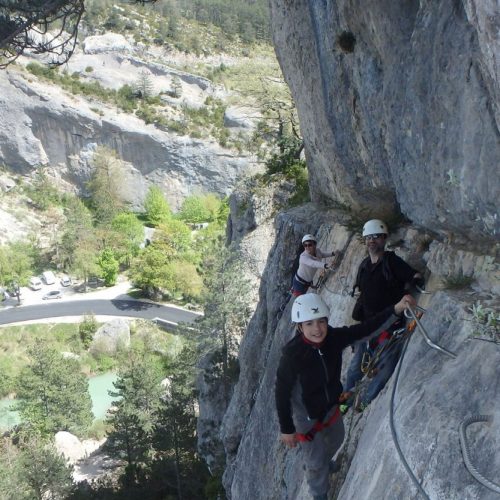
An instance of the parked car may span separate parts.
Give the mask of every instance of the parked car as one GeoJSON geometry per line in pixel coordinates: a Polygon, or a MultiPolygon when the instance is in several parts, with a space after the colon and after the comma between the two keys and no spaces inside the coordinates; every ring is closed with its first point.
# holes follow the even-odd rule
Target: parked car
{"type": "Polygon", "coordinates": [[[32,290],[40,290],[42,287],[42,281],[37,277],[31,277],[29,281],[29,285],[32,290]]]}
{"type": "Polygon", "coordinates": [[[62,295],[61,291],[57,290],[53,290],[49,292],[42,297],[43,300],[58,299],[59,299],[63,296],[62,295]]]}
{"type": "Polygon", "coordinates": [[[56,278],[53,272],[51,271],[46,271],[42,273],[42,280],[44,281],[46,285],[51,285],[55,283],[56,282],[56,278]]]}
{"type": "Polygon", "coordinates": [[[63,275],[60,280],[60,284],[64,287],[66,287],[72,285],[72,281],[70,277],[66,275],[63,275]]]}

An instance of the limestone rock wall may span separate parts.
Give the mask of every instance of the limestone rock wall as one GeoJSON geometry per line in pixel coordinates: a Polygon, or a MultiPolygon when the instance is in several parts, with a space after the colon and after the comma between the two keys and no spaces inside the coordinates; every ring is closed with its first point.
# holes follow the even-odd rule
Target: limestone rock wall
{"type": "Polygon", "coordinates": [[[145,123],[134,116],[88,102],[81,98],[67,95],[58,88],[36,81],[36,77],[28,79],[12,69],[0,73],[0,161],[13,172],[27,174],[39,166],[46,165],[57,167],[58,175],[84,192],[91,173],[90,160],[96,147],[102,145],[112,148],[125,163],[122,181],[125,200],[135,208],[140,208],[150,185],[161,186],[173,208],[177,208],[186,196],[196,191],[211,192],[227,195],[240,177],[254,170],[253,158],[246,156],[239,156],[213,142],[200,140],[163,131],[145,123]]]}
{"type": "Polygon", "coordinates": [[[277,55],[298,108],[309,168],[312,200],[330,204],[339,203],[358,210],[365,209],[382,215],[400,208],[404,215],[420,226],[485,239],[498,236],[500,226],[497,198],[500,187],[498,172],[499,144],[499,72],[498,2],[494,0],[399,1],[381,0],[368,3],[357,0],[308,1],[270,0],[273,34],[277,55]]]}
{"type": "MultiPolygon", "coordinates": [[[[500,274],[498,262],[499,123],[498,50],[498,4],[497,0],[391,1],[362,2],[358,0],[270,0],[274,41],[278,58],[298,109],[308,165],[313,204],[279,214],[275,222],[276,238],[262,275],[259,304],[240,348],[240,376],[221,428],[227,460],[224,482],[229,499],[310,499],[297,451],[287,451],[279,442],[273,388],[280,349],[292,333],[288,290],[297,243],[305,232],[317,233],[320,247],[343,249],[342,261],[320,292],[331,308],[330,325],[349,324],[354,301],[348,294],[366,250],[359,237],[361,219],[377,216],[391,218],[400,212],[414,223],[391,234],[391,248],[425,274],[432,294],[419,298],[427,310],[422,322],[434,341],[458,355],[454,360],[430,348],[418,331],[413,334],[401,368],[394,406],[394,422],[399,443],[410,467],[431,499],[492,499],[496,495],[479,484],[464,468],[458,440],[458,426],[465,417],[480,413],[494,416],[493,424],[471,426],[468,433],[475,467],[494,482],[499,468],[498,429],[500,418],[497,369],[500,351],[497,344],[474,338],[488,333],[473,308],[490,307],[498,317],[500,274]],[[471,280],[461,290],[450,289],[464,275],[471,280]]],[[[365,413],[345,418],[348,437],[340,454],[341,471],[332,478],[330,498],[366,500],[419,498],[419,494],[396,454],[389,426],[391,392],[395,376],[365,413]]],[[[344,352],[344,374],[351,352],[344,352]]]]}
{"type": "MultiPolygon", "coordinates": [[[[500,357],[499,345],[474,338],[475,333],[484,333],[483,326],[474,319],[470,309],[477,303],[499,310],[500,304],[494,290],[500,283],[500,272],[495,255],[462,252],[458,262],[451,246],[410,227],[402,227],[391,235],[389,246],[417,269],[426,272],[430,294],[420,297],[420,304],[427,308],[422,323],[433,340],[458,356],[452,359],[430,348],[418,331],[414,333],[405,356],[396,393],[394,419],[399,442],[407,461],[431,499],[474,500],[494,498],[494,494],[477,483],[465,470],[458,441],[458,426],[463,419],[475,414],[494,415],[492,425],[477,424],[468,429],[475,467],[493,481],[500,464],[497,433],[500,420],[497,367],[500,357]],[[474,279],[472,286],[456,291],[446,288],[446,277],[460,262],[474,279]]],[[[354,301],[349,294],[359,264],[366,254],[364,246],[343,212],[319,210],[317,206],[309,205],[279,215],[276,220],[276,241],[272,248],[261,280],[259,305],[239,348],[240,376],[220,431],[226,450],[227,466],[223,481],[229,499],[309,500],[310,496],[304,480],[302,464],[296,450],[288,451],[280,444],[273,390],[276,370],[281,348],[293,333],[290,317],[291,302],[287,293],[296,243],[305,232],[317,233],[320,248],[340,250],[344,255],[337,269],[319,292],[331,308],[330,325],[349,324],[354,301]]],[[[350,415],[345,420],[347,439],[339,457],[343,469],[332,477],[331,499],[399,499],[418,498],[418,494],[396,454],[389,427],[390,396],[395,377],[362,415],[350,415]]],[[[348,348],[344,353],[344,375],[351,355],[348,348]]]]}

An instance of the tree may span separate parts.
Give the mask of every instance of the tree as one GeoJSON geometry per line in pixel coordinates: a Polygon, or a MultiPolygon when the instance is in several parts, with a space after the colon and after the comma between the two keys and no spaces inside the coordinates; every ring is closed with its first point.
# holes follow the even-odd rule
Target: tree
{"type": "Polygon", "coordinates": [[[85,287],[88,278],[99,274],[100,270],[99,266],[97,262],[98,258],[98,243],[95,236],[95,232],[91,230],[84,232],[81,234],[73,253],[73,261],[71,265],[71,269],[75,274],[83,279],[85,287]]]}
{"type": "Polygon", "coordinates": [[[98,328],[98,324],[96,319],[93,314],[85,315],[83,321],[79,325],[78,329],[80,338],[84,347],[88,349],[98,328]]]}
{"type": "Polygon", "coordinates": [[[111,222],[116,215],[124,210],[125,206],[120,194],[121,164],[114,151],[102,146],[98,147],[93,157],[93,164],[94,170],[90,180],[87,185],[91,195],[90,203],[96,219],[98,223],[104,226],[110,226],[111,222]]]}
{"type": "Polygon", "coordinates": [[[178,76],[174,76],[172,79],[171,86],[171,92],[173,97],[177,98],[181,97],[182,93],[182,86],[180,78],[178,76]]]}
{"type": "Polygon", "coordinates": [[[35,434],[18,434],[16,438],[17,446],[14,446],[10,438],[4,438],[0,443],[0,498],[5,499],[14,498],[13,493],[14,491],[16,500],[27,500],[36,499],[43,500],[50,499],[54,500],[68,498],[73,489],[72,474],[72,467],[67,465],[65,459],[55,450],[53,444],[35,434]]]}
{"type": "Polygon", "coordinates": [[[154,88],[151,77],[151,73],[147,71],[142,70],[139,75],[135,84],[135,89],[138,96],[142,99],[146,99],[152,96],[154,88]]]}
{"type": "Polygon", "coordinates": [[[119,264],[114,255],[113,251],[110,249],[104,249],[99,256],[97,260],[97,263],[100,269],[100,275],[104,280],[105,286],[111,286],[117,283],[116,282],[119,270],[119,264]]]}
{"type": "Polygon", "coordinates": [[[168,375],[166,387],[157,414],[157,419],[153,437],[153,444],[157,460],[155,468],[162,476],[167,478],[163,493],[164,495],[175,494],[178,499],[185,498],[203,498],[203,484],[208,478],[206,467],[202,464],[197,452],[197,436],[193,431],[196,427],[197,403],[195,385],[196,370],[194,361],[196,357],[194,346],[187,342],[181,352],[166,364],[168,375]],[[174,477],[176,481],[171,481],[169,477],[174,477]],[[196,477],[197,481],[192,481],[192,477],[196,477]]]}
{"type": "Polygon", "coordinates": [[[140,247],[144,240],[144,228],[142,224],[133,213],[119,213],[113,220],[111,225],[113,232],[113,238],[110,243],[114,253],[119,261],[129,267],[132,258],[138,255],[140,247]]]}
{"type": "Polygon", "coordinates": [[[161,189],[157,186],[153,185],[149,189],[145,197],[144,206],[146,213],[147,220],[154,226],[156,226],[165,221],[171,218],[172,215],[170,207],[161,189]]]}
{"type": "Polygon", "coordinates": [[[145,248],[139,256],[132,262],[129,274],[130,278],[134,285],[141,289],[147,297],[158,298],[161,296],[161,291],[172,286],[173,278],[172,269],[169,263],[174,250],[164,245],[159,245],[154,243],[145,248]]]}
{"type": "Polygon", "coordinates": [[[21,285],[27,284],[29,278],[32,273],[35,262],[35,254],[36,250],[30,243],[22,242],[15,242],[0,247],[0,285],[6,286],[21,285]]]}
{"type": "Polygon", "coordinates": [[[167,245],[175,251],[179,256],[184,257],[190,252],[192,245],[191,231],[184,222],[174,219],[170,219],[162,222],[155,233],[155,242],[158,244],[163,244],[167,245]]]}
{"type": "Polygon", "coordinates": [[[204,261],[204,316],[197,324],[196,329],[200,336],[200,347],[202,353],[209,353],[212,359],[215,379],[219,379],[227,401],[229,400],[230,389],[235,380],[235,373],[239,341],[247,325],[251,312],[249,301],[250,283],[242,274],[238,255],[233,249],[223,248],[204,261]]]}
{"type": "Polygon", "coordinates": [[[205,197],[200,195],[192,195],[185,198],[182,204],[178,215],[181,220],[190,223],[201,223],[210,221],[212,215],[205,203],[205,197]]]}
{"type": "Polygon", "coordinates": [[[106,448],[110,455],[123,459],[126,463],[124,482],[126,486],[132,486],[141,480],[143,470],[151,464],[153,458],[152,447],[152,438],[155,426],[155,416],[160,403],[161,385],[160,386],[161,376],[153,355],[143,349],[131,349],[124,361],[124,366],[119,372],[117,381],[114,383],[115,391],[110,391],[110,395],[117,399],[114,410],[108,421],[112,426],[113,430],[109,433],[106,448]]]}
{"type": "Polygon", "coordinates": [[[17,380],[17,393],[19,400],[17,407],[23,421],[32,429],[42,435],[53,434],[62,430],[78,434],[85,430],[91,425],[93,418],[91,408],[91,401],[88,391],[88,384],[86,376],[80,372],[78,362],[73,359],[66,359],[54,349],[46,346],[41,338],[27,350],[31,361],[22,371],[17,380]]]}
{"type": "Polygon", "coordinates": [[[54,56],[53,64],[62,64],[67,61],[74,51],[79,23],[84,11],[84,0],[49,1],[43,0],[22,0],[14,2],[10,0],[0,0],[0,7],[0,54],[2,61],[0,68],[3,68],[23,54],[26,49],[39,53],[48,53],[54,56]],[[50,31],[57,26],[60,28],[54,32],[50,31]]]}
{"type": "Polygon", "coordinates": [[[73,489],[72,472],[72,467],[67,465],[64,457],[59,454],[51,443],[44,440],[35,435],[31,435],[23,440],[20,447],[21,451],[19,457],[19,468],[22,473],[21,480],[26,486],[26,490],[30,492],[34,498],[41,500],[50,499],[66,499],[73,489]]]}
{"type": "Polygon", "coordinates": [[[198,273],[195,266],[191,263],[181,260],[173,260],[169,265],[171,269],[172,277],[169,291],[173,293],[177,292],[182,294],[185,299],[191,299],[198,300],[200,296],[203,286],[202,279],[198,273]]]}
{"type": "Polygon", "coordinates": [[[64,209],[64,213],[66,220],[64,227],[59,250],[59,263],[64,269],[72,268],[75,261],[75,257],[76,251],[82,241],[89,239],[94,239],[93,232],[92,216],[90,212],[80,199],[76,197],[70,197],[64,209]]]}

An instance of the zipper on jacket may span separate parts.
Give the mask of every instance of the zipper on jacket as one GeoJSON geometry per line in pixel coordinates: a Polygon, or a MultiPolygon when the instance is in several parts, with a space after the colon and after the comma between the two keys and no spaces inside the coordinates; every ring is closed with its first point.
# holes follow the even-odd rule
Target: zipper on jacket
{"type": "Polygon", "coordinates": [[[318,348],[317,350],[320,356],[320,357],[325,374],[326,380],[326,384],[325,382],[324,389],[325,393],[327,402],[330,403],[330,400],[328,392],[327,385],[329,381],[329,377],[328,372],[326,365],[324,361],[324,356],[320,349],[318,348]]]}

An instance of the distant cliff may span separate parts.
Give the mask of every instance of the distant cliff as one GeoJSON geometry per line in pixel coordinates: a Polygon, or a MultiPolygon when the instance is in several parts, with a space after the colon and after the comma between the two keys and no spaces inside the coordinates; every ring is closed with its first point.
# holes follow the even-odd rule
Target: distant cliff
{"type": "MultiPolygon", "coordinates": [[[[297,244],[304,233],[317,233],[320,247],[344,251],[340,266],[320,292],[331,308],[331,325],[349,324],[353,300],[347,293],[354,281],[357,267],[366,252],[359,238],[361,220],[377,215],[394,221],[390,243],[396,252],[426,274],[431,295],[421,297],[420,303],[428,308],[422,322],[434,341],[458,355],[455,360],[429,347],[418,331],[413,334],[404,359],[395,398],[394,422],[399,442],[410,468],[432,500],[494,499],[497,495],[476,481],[465,468],[458,438],[459,423],[473,414],[492,414],[492,424],[476,424],[468,430],[475,465],[483,475],[498,483],[500,431],[499,345],[475,338],[492,338],[476,308],[488,308],[499,317],[500,270],[498,263],[499,123],[498,52],[498,5],[496,1],[388,2],[270,0],[276,52],[298,108],[308,164],[312,204],[279,214],[274,223],[275,236],[260,283],[259,303],[240,348],[240,376],[220,431],[228,459],[224,479],[227,495],[234,500],[257,499],[310,499],[297,451],[287,451],[279,442],[273,390],[279,351],[292,332],[288,291],[297,244]]],[[[332,497],[344,500],[414,499],[421,498],[396,453],[389,426],[389,410],[394,377],[365,413],[345,418],[348,439],[341,454],[342,470],[332,478],[332,497]]],[[[256,226],[240,224],[242,241],[250,242],[256,226]]],[[[234,219],[248,204],[233,208],[234,219]]],[[[351,354],[345,351],[345,366],[351,354]]]]}
{"type": "MultiPolygon", "coordinates": [[[[81,82],[99,85],[103,89],[118,89],[126,85],[132,86],[143,77],[156,95],[162,91],[162,111],[171,117],[172,127],[158,127],[100,100],[98,96],[73,94],[52,83],[13,66],[0,74],[0,161],[9,171],[26,175],[40,166],[49,166],[56,171],[55,176],[75,186],[83,194],[91,172],[90,160],[97,146],[103,145],[113,149],[124,162],[123,195],[134,209],[140,209],[149,185],[157,185],[162,189],[173,208],[177,208],[186,196],[198,191],[211,192],[228,195],[240,177],[256,171],[256,160],[251,154],[220,146],[213,137],[198,137],[176,132],[174,126],[182,121],[178,115],[183,106],[193,110],[203,108],[207,99],[226,97],[225,91],[204,78],[154,62],[144,55],[142,59],[122,35],[107,34],[88,38],[67,65],[66,70],[77,77],[81,82]],[[179,88],[179,98],[168,97],[174,81],[179,88]]],[[[247,133],[255,125],[246,117],[238,116],[234,108],[229,108],[231,122],[226,124],[227,133],[247,133]]]]}

